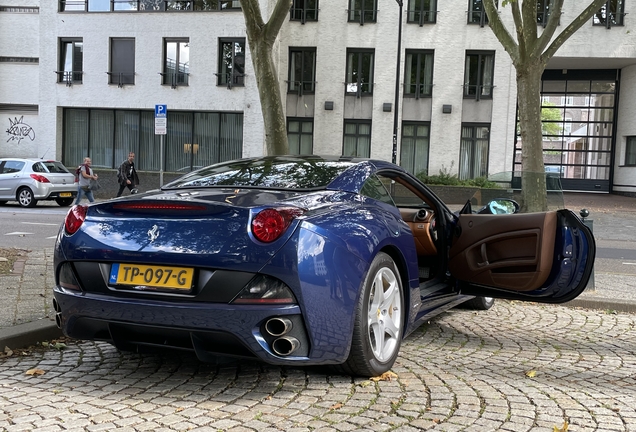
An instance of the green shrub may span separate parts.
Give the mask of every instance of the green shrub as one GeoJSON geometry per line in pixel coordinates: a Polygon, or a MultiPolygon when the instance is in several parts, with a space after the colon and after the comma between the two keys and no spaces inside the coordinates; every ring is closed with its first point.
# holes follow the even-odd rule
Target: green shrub
{"type": "MultiPolygon", "coordinates": [[[[469,186],[490,189],[500,188],[496,183],[488,180],[487,177],[480,177],[473,179],[460,180],[456,174],[451,174],[449,168],[442,166],[438,175],[427,175],[426,172],[420,172],[415,176],[427,185],[438,185],[461,186],[469,186]]],[[[451,162],[451,169],[453,165],[451,162]]]]}

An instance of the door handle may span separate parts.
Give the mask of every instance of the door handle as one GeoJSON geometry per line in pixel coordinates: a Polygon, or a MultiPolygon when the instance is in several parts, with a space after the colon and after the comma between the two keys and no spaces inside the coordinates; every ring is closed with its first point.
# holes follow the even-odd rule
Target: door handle
{"type": "Polygon", "coordinates": [[[479,263],[478,261],[477,265],[478,267],[482,267],[487,266],[490,264],[488,260],[486,247],[486,243],[482,243],[481,246],[481,257],[483,261],[484,262],[479,263]]]}

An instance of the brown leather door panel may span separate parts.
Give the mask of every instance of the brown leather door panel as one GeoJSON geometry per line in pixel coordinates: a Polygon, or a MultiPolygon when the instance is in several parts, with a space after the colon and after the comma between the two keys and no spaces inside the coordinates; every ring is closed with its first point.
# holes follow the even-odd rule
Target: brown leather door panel
{"type": "Polygon", "coordinates": [[[549,276],[554,256],[554,245],[557,226],[557,212],[539,213],[504,215],[493,215],[473,214],[461,215],[458,225],[461,229],[460,237],[454,239],[450,252],[449,268],[453,276],[460,280],[482,285],[519,291],[530,291],[540,288],[549,276]]]}

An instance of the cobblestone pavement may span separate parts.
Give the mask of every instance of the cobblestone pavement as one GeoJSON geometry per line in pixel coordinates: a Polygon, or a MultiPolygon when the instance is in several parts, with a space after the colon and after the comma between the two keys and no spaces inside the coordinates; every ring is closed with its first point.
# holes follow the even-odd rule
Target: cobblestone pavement
{"type": "Polygon", "coordinates": [[[114,430],[131,431],[285,431],[289,432],[458,430],[477,431],[636,431],[636,314],[610,313],[581,309],[500,301],[488,312],[453,310],[429,322],[407,338],[393,372],[397,375],[388,381],[373,381],[332,374],[325,368],[294,369],[251,362],[234,362],[217,365],[199,363],[194,356],[184,354],[156,355],[122,354],[106,343],[70,342],[65,350],[42,349],[25,356],[15,355],[0,362],[0,429],[8,431],[114,430]],[[40,369],[43,375],[27,375],[27,370],[40,369]]]}

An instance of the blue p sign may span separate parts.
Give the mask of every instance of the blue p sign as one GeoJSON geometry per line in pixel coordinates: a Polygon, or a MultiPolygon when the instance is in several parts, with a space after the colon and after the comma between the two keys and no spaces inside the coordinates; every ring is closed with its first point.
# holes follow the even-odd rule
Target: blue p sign
{"type": "Polygon", "coordinates": [[[155,105],[155,118],[167,117],[167,105],[163,104],[165,105],[155,105]]]}

